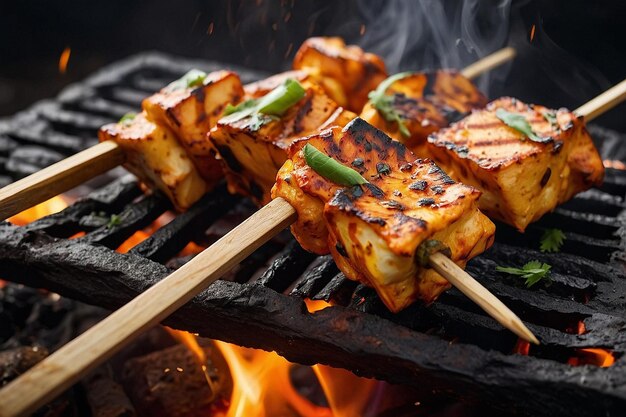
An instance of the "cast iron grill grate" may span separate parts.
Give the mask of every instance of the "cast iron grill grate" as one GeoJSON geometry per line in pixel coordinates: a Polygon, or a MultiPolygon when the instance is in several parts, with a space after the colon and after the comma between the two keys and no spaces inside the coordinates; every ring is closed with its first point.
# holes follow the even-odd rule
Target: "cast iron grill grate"
{"type": "MultiPolygon", "coordinates": [[[[576,411],[578,415],[620,415],[626,404],[626,274],[624,270],[626,172],[609,168],[604,186],[581,194],[534,225],[523,236],[505,225],[499,225],[495,247],[468,264],[468,271],[520,315],[543,343],[530,349],[530,356],[512,353],[517,340],[454,289],[446,293],[432,306],[415,305],[397,315],[388,312],[372,290],[343,278],[329,257],[317,257],[302,250],[287,233],[265,244],[237,268],[166,320],[168,325],[245,346],[277,351],[291,361],[309,364],[320,362],[349,369],[359,374],[411,385],[431,395],[452,395],[468,401],[482,401],[509,411],[539,415],[576,411]],[[552,285],[526,289],[517,279],[495,272],[495,265],[519,266],[534,259],[552,264],[552,285]],[[592,365],[574,366],[567,363],[591,348],[611,351],[616,362],[607,369],[592,365]],[[568,238],[561,253],[547,254],[538,251],[539,238],[546,228],[561,228],[568,238]],[[334,306],[312,314],[308,312],[302,298],[331,301],[334,306]]],[[[253,211],[251,204],[220,189],[202,199],[190,211],[179,215],[124,255],[114,249],[171,208],[168,202],[158,195],[144,195],[131,177],[123,176],[62,211],[20,228],[6,223],[0,224],[0,268],[3,278],[54,291],[62,295],[111,309],[121,306],[191,257],[176,257],[189,242],[209,244],[253,211]],[[115,214],[119,220],[109,225],[109,217],[115,214]]],[[[207,70],[220,68],[219,64],[187,61],[158,54],[147,54],[112,65],[82,83],[69,87],[55,100],[42,102],[0,125],[0,176],[6,183],[94,143],[99,126],[139,107],[141,99],[194,66],[207,70]]],[[[605,148],[621,138],[603,129],[593,129],[605,148]]],[[[245,82],[264,74],[238,69],[245,82]]]]}

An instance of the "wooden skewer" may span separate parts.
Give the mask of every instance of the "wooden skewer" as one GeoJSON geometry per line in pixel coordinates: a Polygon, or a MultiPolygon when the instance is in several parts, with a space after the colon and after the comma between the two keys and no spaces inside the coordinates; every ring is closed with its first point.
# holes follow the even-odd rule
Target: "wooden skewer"
{"type": "MultiPolygon", "coordinates": [[[[125,162],[125,155],[115,142],[103,142],[61,161],[25,178],[0,189],[0,221],[4,220],[52,197],[68,190],[125,162]]],[[[478,61],[461,71],[462,74],[471,79],[500,65],[515,57],[515,49],[507,47],[492,54],[478,61]]]]}
{"type": "Polygon", "coordinates": [[[626,80],[624,80],[603,93],[576,109],[574,113],[585,117],[585,121],[587,122],[592,120],[614,107],[626,99],[626,80]]]}
{"type": "Polygon", "coordinates": [[[505,47],[483,58],[468,66],[460,72],[465,78],[473,79],[484,73],[489,71],[511,60],[515,57],[516,53],[515,49],[511,47],[505,47]]]}
{"type": "Polygon", "coordinates": [[[160,322],[241,261],[296,219],[296,211],[284,200],[275,200],[258,211],[188,263],[131,301],[39,363],[0,391],[0,417],[16,417],[28,415],[67,389],[84,375],[108,358],[139,334],[160,322]]]}
{"type": "Polygon", "coordinates": [[[0,222],[22,211],[47,200],[76,186],[123,163],[125,159],[124,153],[115,142],[103,142],[56,163],[40,171],[6,186],[0,190],[0,222]]]}
{"type": "Polygon", "coordinates": [[[440,253],[435,253],[430,256],[429,261],[432,268],[445,278],[465,295],[477,304],[487,313],[506,328],[521,338],[537,345],[540,343],[532,332],[527,328],[518,316],[514,313],[494,295],[455,263],[448,257],[440,253]]]}

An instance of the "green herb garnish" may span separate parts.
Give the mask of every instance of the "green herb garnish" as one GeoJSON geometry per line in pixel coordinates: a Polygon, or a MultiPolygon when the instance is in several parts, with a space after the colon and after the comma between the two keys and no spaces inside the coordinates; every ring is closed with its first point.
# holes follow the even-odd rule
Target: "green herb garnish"
{"type": "Polygon", "coordinates": [[[533,141],[541,143],[549,142],[552,138],[544,138],[539,136],[533,131],[531,126],[524,116],[515,113],[511,113],[499,107],[496,111],[496,117],[510,127],[520,132],[533,141]]]}
{"type": "Polygon", "coordinates": [[[125,114],[119,119],[119,123],[124,124],[130,124],[135,118],[137,114],[133,112],[129,112],[125,114]]]}
{"type": "Polygon", "coordinates": [[[548,121],[552,126],[556,126],[557,124],[557,118],[556,113],[548,111],[544,112],[543,111],[542,115],[546,121],[548,121]]]}
{"type": "Polygon", "coordinates": [[[248,100],[235,106],[231,104],[227,105],[223,113],[224,117],[219,121],[223,123],[232,123],[247,117],[252,117],[250,128],[257,131],[263,123],[281,116],[291,107],[303,98],[306,92],[299,82],[292,79],[287,79],[284,84],[277,87],[261,98],[248,100]]]}
{"type": "Polygon", "coordinates": [[[393,108],[394,97],[386,94],[386,90],[395,82],[412,74],[411,72],[402,72],[394,75],[381,82],[377,88],[369,93],[368,96],[370,102],[387,122],[397,122],[400,133],[405,137],[409,137],[410,133],[404,122],[403,117],[393,108]]]}
{"type": "Polygon", "coordinates": [[[334,159],[320,151],[312,145],[307,143],[303,149],[304,156],[307,164],[315,171],[322,176],[338,184],[345,186],[351,186],[365,184],[369,182],[356,171],[340,163],[334,159]]]}
{"type": "Polygon", "coordinates": [[[166,89],[170,91],[181,90],[188,88],[197,87],[203,85],[207,76],[208,75],[204,72],[196,69],[192,69],[185,74],[177,80],[169,84],[166,89]]]}
{"type": "Polygon", "coordinates": [[[520,276],[526,280],[525,285],[529,288],[543,279],[549,279],[549,275],[551,267],[549,264],[543,263],[536,260],[533,260],[524,265],[522,268],[506,267],[497,266],[495,270],[512,275],[520,276]]]}
{"type": "Polygon", "coordinates": [[[110,217],[108,224],[107,222],[107,227],[111,228],[115,226],[117,226],[121,224],[121,218],[120,216],[116,214],[112,214],[110,217]]]}
{"type": "Polygon", "coordinates": [[[559,229],[547,229],[541,237],[540,248],[541,252],[558,252],[563,244],[566,237],[564,233],[559,229]]]}

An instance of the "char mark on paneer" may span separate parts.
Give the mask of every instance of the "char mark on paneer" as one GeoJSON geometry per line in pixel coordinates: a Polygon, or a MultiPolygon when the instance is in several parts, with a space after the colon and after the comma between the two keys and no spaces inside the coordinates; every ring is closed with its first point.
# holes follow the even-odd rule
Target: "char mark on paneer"
{"type": "Polygon", "coordinates": [[[309,74],[313,81],[317,82],[335,102],[353,112],[360,112],[368,99],[367,94],[376,88],[387,76],[384,61],[377,55],[365,52],[360,47],[353,45],[346,45],[343,39],[336,37],[314,37],[306,40],[296,53],[293,63],[293,70],[301,70],[309,74]]]}
{"type": "Polygon", "coordinates": [[[585,126],[583,118],[564,109],[554,110],[538,105],[529,105],[513,98],[501,98],[492,102],[483,110],[477,110],[464,119],[429,137],[429,152],[454,179],[481,189],[480,208],[488,215],[512,225],[522,232],[531,223],[578,193],[602,182],[604,174],[602,161],[585,126]]]}
{"type": "Polygon", "coordinates": [[[237,74],[227,71],[218,71],[207,74],[196,70],[192,70],[179,80],[175,81],[157,93],[144,100],[142,105],[146,112],[149,119],[173,130],[186,150],[203,177],[211,187],[217,184],[223,177],[220,165],[215,161],[215,152],[206,136],[210,129],[216,124],[226,105],[238,103],[243,97],[244,93],[241,82],[237,74]]]}
{"type": "Polygon", "coordinates": [[[462,118],[474,109],[483,108],[487,103],[487,99],[471,81],[455,70],[439,70],[435,71],[395,74],[380,84],[377,89],[370,93],[370,99],[361,112],[361,117],[369,123],[385,132],[393,138],[403,143],[420,157],[427,157],[426,150],[427,137],[432,133],[462,118]]]}
{"type": "Polygon", "coordinates": [[[220,119],[215,127],[210,133],[209,137],[221,160],[230,191],[249,196],[258,204],[267,204],[270,200],[270,190],[275,182],[276,174],[287,158],[287,149],[294,139],[311,134],[328,125],[344,125],[357,115],[343,109],[325,94],[324,90],[316,84],[306,80],[301,84],[291,79],[277,78],[271,82],[266,83],[263,89],[255,88],[256,97],[244,103],[235,112],[220,119]],[[254,99],[258,103],[273,95],[283,87],[286,83],[296,83],[301,90],[301,98],[284,110],[283,114],[279,116],[264,113],[260,110],[250,111],[247,102],[254,106],[254,99]],[[264,88],[279,85],[268,93],[264,88]],[[267,92],[264,96],[259,95],[261,91],[267,92]]]}
{"type": "Polygon", "coordinates": [[[170,84],[159,92],[143,101],[143,112],[134,117],[124,117],[120,122],[103,126],[99,133],[99,141],[112,140],[122,147],[128,156],[125,166],[146,184],[162,191],[172,202],[176,209],[183,210],[188,208],[222,179],[222,172],[207,134],[217,121],[226,105],[240,101],[243,96],[243,88],[237,75],[227,71],[219,71],[208,74],[197,70],[191,70],[180,79],[170,84]]]}
{"type": "Polygon", "coordinates": [[[112,140],[122,148],[126,155],[125,167],[147,185],[164,193],[178,210],[183,210],[187,209],[207,192],[209,186],[203,179],[172,131],[167,127],[148,121],[144,112],[115,124],[109,124],[102,127],[99,132],[99,141],[112,140]]]}
{"type": "Polygon", "coordinates": [[[419,159],[402,144],[393,140],[358,117],[343,128],[333,127],[320,133],[295,141],[289,150],[289,158],[279,172],[272,196],[285,198],[297,211],[298,219],[292,227],[293,234],[304,248],[319,254],[331,253],[338,266],[347,277],[373,287],[390,310],[394,312],[400,311],[417,299],[432,303],[439,294],[450,286],[448,281],[427,266],[420,252],[436,241],[448,251],[452,260],[461,266],[491,245],[495,229],[493,223],[478,210],[479,190],[452,181],[437,165],[427,159],[419,159]],[[306,143],[344,165],[357,171],[369,183],[353,186],[341,186],[322,176],[307,163],[304,153],[306,143]]]}

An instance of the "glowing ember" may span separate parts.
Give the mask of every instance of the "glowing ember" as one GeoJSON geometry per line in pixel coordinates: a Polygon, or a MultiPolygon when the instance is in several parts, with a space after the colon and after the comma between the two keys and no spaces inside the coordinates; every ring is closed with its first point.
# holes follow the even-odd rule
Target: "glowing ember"
{"type": "Polygon", "coordinates": [[[534,39],[536,26],[533,24],[531,28],[530,35],[530,42],[534,41],[532,40],[534,39]]]}
{"type": "Polygon", "coordinates": [[[63,51],[60,56],[58,65],[59,73],[64,74],[66,73],[67,68],[71,52],[71,49],[67,46],[63,51]]]}
{"type": "Polygon", "coordinates": [[[513,349],[513,353],[522,355],[527,356],[529,355],[530,347],[530,343],[524,340],[518,338],[518,339],[514,348],[513,349]]]}
{"type": "Polygon", "coordinates": [[[190,255],[194,255],[199,253],[203,251],[203,250],[207,248],[205,246],[201,246],[193,242],[189,242],[182,250],[177,256],[177,257],[181,257],[190,255]]]}
{"type": "Polygon", "coordinates": [[[9,218],[8,221],[13,224],[18,226],[22,226],[46,216],[60,211],[66,208],[68,205],[62,196],[57,196],[28,209],[16,215],[9,218]]]}
{"type": "Polygon", "coordinates": [[[617,160],[613,160],[605,159],[607,160],[603,160],[603,165],[607,168],[611,168],[621,170],[626,170],[626,165],[624,162],[617,160]]]}
{"type": "Polygon", "coordinates": [[[331,306],[331,304],[323,300],[313,300],[306,298],[308,299],[303,299],[310,314],[324,309],[331,306]]]}
{"type": "Polygon", "coordinates": [[[581,349],[576,349],[576,356],[572,357],[568,360],[568,364],[574,366],[589,365],[593,365],[601,367],[609,367],[613,365],[616,360],[611,351],[599,348],[583,348],[581,349]]]}
{"type": "Polygon", "coordinates": [[[359,32],[360,35],[363,36],[365,34],[366,28],[365,24],[361,24],[359,32]]]}
{"type": "Polygon", "coordinates": [[[175,214],[171,212],[166,212],[158,217],[151,225],[144,229],[136,232],[132,235],[115,250],[120,253],[126,253],[134,247],[145,240],[149,237],[161,227],[165,225],[175,218],[175,214]]]}

